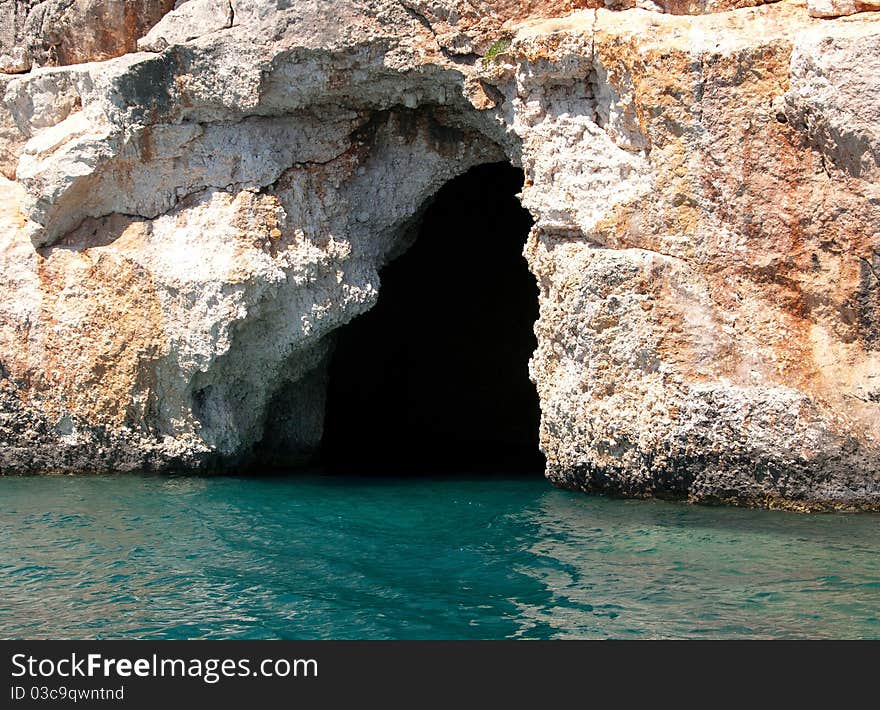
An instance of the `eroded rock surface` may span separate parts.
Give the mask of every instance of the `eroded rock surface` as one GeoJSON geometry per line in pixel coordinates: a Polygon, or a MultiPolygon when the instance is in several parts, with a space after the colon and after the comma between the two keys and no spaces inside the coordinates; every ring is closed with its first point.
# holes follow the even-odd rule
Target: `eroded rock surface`
{"type": "Polygon", "coordinates": [[[542,408],[541,441],[551,481],[586,490],[801,508],[880,508],[880,16],[863,12],[841,20],[814,19],[804,3],[788,1],[753,7],[701,4],[608,10],[567,2],[460,3],[375,0],[276,2],[191,0],[143,30],[139,52],[97,63],[48,66],[0,80],[0,273],[0,473],[191,469],[241,464],[266,436],[288,441],[291,462],[307,460],[322,436],[324,374],[334,331],[376,302],[380,267],[406,247],[429,199],[447,180],[480,163],[508,159],[526,172],[522,201],[536,221],[524,251],[540,288],[539,346],[530,366],[542,408]]]}
{"type": "Polygon", "coordinates": [[[17,73],[28,70],[32,66],[57,66],[110,59],[135,50],[137,39],[142,36],[167,13],[174,8],[175,0],[0,0],[0,73],[17,73]]]}

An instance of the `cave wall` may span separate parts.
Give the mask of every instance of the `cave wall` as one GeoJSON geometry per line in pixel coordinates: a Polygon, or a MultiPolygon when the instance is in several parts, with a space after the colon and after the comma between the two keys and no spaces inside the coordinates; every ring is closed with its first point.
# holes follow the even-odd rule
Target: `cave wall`
{"type": "Polygon", "coordinates": [[[157,23],[141,51],[105,61],[38,68],[0,78],[0,289],[0,473],[199,469],[241,465],[267,436],[295,441],[294,454],[318,445],[318,402],[295,386],[326,366],[332,333],[376,303],[380,268],[404,250],[429,200],[447,181],[481,163],[507,160],[524,170],[523,204],[535,219],[525,252],[539,288],[538,347],[529,366],[541,403],[540,441],[551,481],[577,489],[800,508],[880,506],[878,144],[878,17],[870,12],[823,20],[798,0],[695,15],[514,4],[493,16],[456,14],[454,3],[346,2],[235,2],[233,11],[190,0],[157,23]],[[297,416],[270,426],[268,412],[286,399],[297,416]]]}

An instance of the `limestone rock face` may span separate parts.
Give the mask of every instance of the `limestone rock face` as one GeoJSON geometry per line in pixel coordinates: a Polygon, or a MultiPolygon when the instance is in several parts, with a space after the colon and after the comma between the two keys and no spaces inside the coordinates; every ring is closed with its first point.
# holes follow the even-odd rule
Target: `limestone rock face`
{"type": "Polygon", "coordinates": [[[481,163],[508,159],[526,172],[521,200],[536,220],[524,252],[540,289],[538,348],[529,367],[542,404],[541,443],[551,481],[578,489],[796,508],[880,508],[880,18],[865,12],[841,20],[813,19],[802,1],[748,7],[702,4],[609,10],[562,2],[477,3],[365,0],[295,2],[188,0],[143,34],[139,51],[102,62],[49,66],[0,79],[0,386],[0,473],[197,469],[239,465],[268,440],[297,463],[315,453],[322,431],[326,369],[334,330],[371,307],[381,286],[378,269],[406,248],[429,200],[446,181],[481,163]]]}
{"type": "Polygon", "coordinates": [[[809,14],[814,17],[825,18],[830,18],[851,15],[860,12],[869,12],[880,11],[880,0],[808,0],[808,6],[809,14]]]}
{"type": "Polygon", "coordinates": [[[23,42],[25,26],[30,9],[37,4],[39,0],[0,0],[0,74],[16,74],[29,70],[31,62],[30,56],[23,42]]]}
{"type": "Polygon", "coordinates": [[[135,50],[137,40],[175,6],[175,0],[31,0],[0,0],[0,73],[17,73],[28,70],[32,64],[39,66],[65,65],[109,59],[135,50]]]}
{"type": "Polygon", "coordinates": [[[400,0],[406,11],[428,29],[444,52],[451,55],[485,55],[492,52],[493,47],[504,46],[515,33],[517,25],[527,21],[563,17],[577,10],[605,8],[615,10],[638,8],[663,13],[695,15],[763,4],[766,0],[400,0]]]}
{"type": "Polygon", "coordinates": [[[230,0],[188,0],[166,15],[142,38],[136,43],[139,51],[160,51],[172,44],[180,44],[208,33],[231,27],[234,19],[233,5],[230,0]]]}

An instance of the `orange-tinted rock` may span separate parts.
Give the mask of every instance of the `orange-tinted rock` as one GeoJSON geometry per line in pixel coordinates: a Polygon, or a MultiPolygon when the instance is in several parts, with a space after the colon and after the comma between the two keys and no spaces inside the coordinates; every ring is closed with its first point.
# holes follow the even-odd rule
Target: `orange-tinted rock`
{"type": "Polygon", "coordinates": [[[49,0],[33,7],[22,31],[23,35],[18,41],[26,46],[35,65],[40,66],[58,66],[104,60],[137,50],[137,40],[174,7],[174,0],[132,0],[126,3],[113,0],[49,0]]]}

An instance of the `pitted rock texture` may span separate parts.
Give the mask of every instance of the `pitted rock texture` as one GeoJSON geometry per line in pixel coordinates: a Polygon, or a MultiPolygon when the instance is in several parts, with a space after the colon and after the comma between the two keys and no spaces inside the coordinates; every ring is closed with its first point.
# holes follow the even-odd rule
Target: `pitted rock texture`
{"type": "Polygon", "coordinates": [[[524,251],[541,291],[538,348],[529,367],[542,404],[541,442],[549,478],[560,485],[592,491],[804,509],[880,507],[880,16],[865,12],[837,20],[812,18],[805,3],[791,0],[741,9],[704,5],[611,11],[564,3],[475,3],[366,0],[276,2],[189,0],[143,34],[140,52],[101,62],[42,68],[0,80],[0,272],[0,473],[205,469],[245,465],[264,445],[300,464],[316,452],[322,430],[326,368],[335,330],[369,308],[378,296],[380,267],[407,248],[429,200],[446,181],[481,163],[508,160],[526,172],[521,201],[536,220],[524,251]]]}

